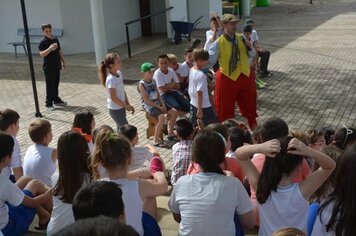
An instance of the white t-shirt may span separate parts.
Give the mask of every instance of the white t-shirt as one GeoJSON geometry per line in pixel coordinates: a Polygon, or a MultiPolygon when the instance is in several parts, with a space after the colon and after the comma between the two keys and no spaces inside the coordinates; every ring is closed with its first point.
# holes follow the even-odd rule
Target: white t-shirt
{"type": "Polygon", "coordinates": [[[32,144],[27,150],[24,159],[24,163],[23,167],[24,171],[24,175],[29,175],[31,178],[39,180],[42,183],[46,184],[47,186],[51,186],[51,177],[54,173],[56,169],[56,162],[52,161],[52,156],[53,148],[48,147],[41,144],[32,144]]]}
{"type": "Polygon", "coordinates": [[[112,101],[109,90],[110,88],[114,88],[116,91],[116,95],[118,99],[124,102],[125,102],[125,94],[123,78],[122,72],[118,70],[117,72],[119,76],[117,77],[110,73],[107,76],[105,85],[107,93],[107,106],[109,109],[116,110],[123,108],[112,101]]]}
{"type": "MultiPolygon", "coordinates": [[[[212,39],[214,35],[214,32],[212,30],[208,30],[207,32],[206,30],[206,41],[204,47],[205,50],[209,50],[210,46],[212,43],[213,42],[212,39]]],[[[222,30],[218,29],[217,35],[217,39],[222,33],[222,30]]]]}
{"type": "Polygon", "coordinates": [[[259,40],[259,38],[256,30],[253,29],[252,32],[251,36],[251,40],[254,42],[259,40]]]}
{"type": "MultiPolygon", "coordinates": [[[[154,73],[153,78],[156,82],[158,88],[166,85],[172,82],[177,83],[179,83],[179,81],[175,72],[170,68],[168,68],[168,70],[167,74],[165,74],[158,68],[154,73]]],[[[160,95],[161,95],[165,94],[163,93],[159,91],[160,95]]]]}
{"type": "Polygon", "coordinates": [[[150,162],[153,157],[153,153],[149,151],[146,147],[132,147],[132,161],[130,165],[129,166],[129,171],[135,170],[146,166],[143,164],[147,161],[150,162]]]}
{"type": "Polygon", "coordinates": [[[7,202],[15,206],[17,206],[21,204],[22,203],[25,196],[23,192],[14,184],[7,178],[4,176],[0,176],[0,230],[1,230],[7,226],[9,218],[9,212],[8,207],[5,202],[7,202]]]}
{"type": "MultiPolygon", "coordinates": [[[[126,224],[130,225],[131,226],[141,235],[144,233],[142,224],[143,202],[140,196],[139,191],[139,183],[140,182],[131,180],[125,179],[118,179],[114,180],[109,180],[119,185],[122,190],[123,193],[122,198],[124,203],[124,207],[126,220],[126,224]]],[[[108,181],[108,179],[105,180],[108,181]]]]}
{"type": "MultiPolygon", "coordinates": [[[[47,227],[47,235],[50,236],[69,225],[75,222],[75,221],[72,208],[72,204],[65,203],[60,200],[58,196],[53,196],[53,208],[50,221],[47,227]]],[[[58,171],[52,175],[51,181],[52,185],[51,183],[52,188],[55,186],[58,181],[59,175],[58,171]]],[[[88,175],[86,179],[85,177],[82,187],[83,186],[87,185],[90,181],[90,179],[88,175]]]]}
{"type": "Polygon", "coordinates": [[[307,223],[309,204],[304,198],[300,192],[299,185],[297,183],[282,187],[278,187],[276,192],[272,191],[269,197],[266,202],[262,205],[258,203],[257,204],[259,211],[260,222],[259,235],[261,236],[270,235],[274,232],[282,228],[293,227],[301,230],[307,233],[307,223]]]}
{"type": "Polygon", "coordinates": [[[19,143],[16,137],[13,137],[14,143],[14,150],[13,148],[12,158],[10,164],[2,169],[1,174],[2,175],[8,178],[9,178],[12,172],[11,168],[23,167],[22,166],[21,156],[20,154],[21,152],[19,143]]]}
{"type": "Polygon", "coordinates": [[[326,225],[329,221],[331,216],[334,205],[335,204],[331,203],[326,206],[326,207],[322,212],[321,219],[318,213],[314,225],[313,230],[311,235],[314,236],[334,236],[335,234],[335,233],[331,231],[327,232],[326,229],[326,225]]]}
{"type": "MultiPolygon", "coordinates": [[[[249,64],[251,65],[255,56],[256,56],[256,52],[257,54],[256,50],[253,45],[254,45],[255,40],[254,39],[252,36],[252,33],[250,37],[250,42],[252,46],[252,49],[251,50],[247,50],[249,60],[249,64]]],[[[242,35],[245,40],[247,40],[245,36],[246,35],[242,35]]]]}
{"type": "Polygon", "coordinates": [[[198,100],[197,91],[201,91],[203,95],[202,98],[202,108],[206,108],[211,107],[211,102],[210,104],[208,89],[207,78],[205,74],[201,71],[193,67],[190,72],[189,77],[189,84],[188,91],[190,99],[191,99],[190,102],[194,107],[198,108],[198,100]]]}
{"type": "Polygon", "coordinates": [[[239,180],[235,178],[222,175],[215,173],[207,173],[202,172],[192,175],[186,175],[179,178],[172,192],[168,205],[172,212],[181,215],[181,220],[179,228],[179,235],[217,235],[221,236],[228,235],[235,235],[234,214],[242,215],[252,210],[252,205],[245,189],[239,180]]]}
{"type": "Polygon", "coordinates": [[[182,62],[184,63],[178,63],[178,69],[174,72],[178,73],[181,77],[188,77],[189,75],[190,68],[186,62],[182,62]]]}

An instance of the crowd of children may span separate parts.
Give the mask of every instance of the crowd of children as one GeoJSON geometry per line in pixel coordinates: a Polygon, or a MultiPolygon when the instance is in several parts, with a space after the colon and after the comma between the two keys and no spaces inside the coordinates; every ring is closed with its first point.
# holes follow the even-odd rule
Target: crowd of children
{"type": "MultiPolygon", "coordinates": [[[[0,110],[0,235],[21,235],[27,231],[37,213],[39,219],[37,229],[46,231],[47,235],[84,235],[88,230],[100,232],[120,232],[124,235],[161,235],[156,197],[167,193],[169,181],[172,187],[168,206],[179,225],[178,235],[244,235],[244,230],[258,227],[258,234],[262,236],[273,235],[356,235],[356,227],[353,223],[356,206],[356,171],[356,130],[345,126],[335,131],[329,128],[319,130],[290,130],[285,121],[276,117],[266,119],[260,126],[254,123],[248,129],[245,124],[232,118],[219,123],[215,111],[212,97],[214,88],[213,73],[208,69],[209,53],[199,41],[195,46],[184,51],[185,62],[179,63],[174,54],[160,54],[157,60],[158,68],[148,61],[141,65],[142,78],[137,87],[141,97],[143,111],[157,120],[152,146],[138,147],[138,129],[126,120],[126,111],[135,112],[135,108],[129,103],[124,87],[120,56],[115,53],[108,53],[99,66],[99,80],[106,90],[108,112],[116,124],[116,131],[104,123],[97,129],[93,113],[88,110],[81,111],[74,115],[72,126],[58,138],[56,149],[49,147],[53,137],[51,123],[44,119],[35,119],[28,125],[28,133],[33,143],[27,150],[22,163],[20,146],[16,138],[19,128],[20,115],[13,109],[0,110]],[[161,136],[166,123],[168,128],[168,140],[176,142],[172,148],[172,163],[171,176],[167,175],[165,164],[156,147],[167,147],[161,136]],[[108,227],[101,227],[103,221],[108,227]]],[[[252,74],[256,70],[265,77],[270,75],[267,69],[269,52],[259,46],[253,20],[248,20],[243,28],[247,51],[252,74]],[[258,62],[259,54],[263,58],[258,62]]],[[[209,47],[220,35],[222,26],[219,16],[213,15],[205,48],[209,47]]]]}

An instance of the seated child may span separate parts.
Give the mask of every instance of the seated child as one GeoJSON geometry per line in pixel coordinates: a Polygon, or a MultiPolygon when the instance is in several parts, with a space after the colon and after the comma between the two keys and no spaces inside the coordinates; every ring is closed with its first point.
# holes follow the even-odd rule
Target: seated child
{"type": "Polygon", "coordinates": [[[24,174],[29,176],[34,179],[36,179],[50,187],[51,185],[51,177],[56,170],[57,154],[57,150],[48,146],[52,140],[53,136],[50,121],[43,119],[36,119],[29,125],[28,132],[30,137],[34,144],[29,147],[26,152],[24,159],[24,174]]]}
{"type": "Polygon", "coordinates": [[[180,141],[173,145],[172,150],[172,168],[171,183],[173,186],[177,182],[180,177],[186,175],[189,165],[192,160],[192,142],[194,134],[194,129],[191,123],[186,119],[181,119],[176,122],[175,126],[177,135],[180,141]]]}
{"type": "Polygon", "coordinates": [[[185,175],[180,178],[174,187],[170,197],[168,205],[176,222],[180,223],[178,235],[212,235],[226,236],[236,235],[237,230],[241,230],[241,226],[247,228],[253,228],[255,224],[255,219],[252,209],[252,205],[246,192],[240,181],[225,174],[221,168],[225,159],[226,141],[221,135],[214,131],[208,130],[203,130],[196,135],[193,141],[193,161],[201,167],[201,172],[194,175],[185,175]],[[238,218],[241,225],[240,228],[235,224],[234,217],[238,218]]]}
{"type": "Polygon", "coordinates": [[[239,127],[235,126],[236,127],[230,127],[229,129],[230,137],[231,147],[229,151],[226,155],[227,157],[236,158],[235,152],[237,148],[238,148],[246,144],[253,144],[251,134],[247,131],[239,127]]]}
{"type": "Polygon", "coordinates": [[[118,222],[123,224],[125,223],[124,204],[122,198],[122,191],[120,187],[116,184],[112,182],[102,181],[97,181],[91,183],[84,187],[79,190],[74,197],[72,206],[74,217],[76,221],[83,219],[96,217],[101,215],[113,218],[118,222]]]}
{"type": "MultiPolygon", "coordinates": [[[[194,48],[186,48],[184,52],[184,57],[185,61],[182,63],[180,63],[181,69],[183,71],[182,73],[186,74],[188,78],[189,76],[190,70],[193,66],[193,57],[192,55],[194,48]]],[[[186,82],[189,84],[189,81],[186,82]]]]}
{"type": "MultiPolygon", "coordinates": [[[[176,109],[178,111],[178,115],[182,116],[189,112],[190,108],[189,101],[182,95],[178,91],[180,88],[180,84],[178,79],[174,71],[168,66],[169,62],[169,57],[165,54],[163,54],[158,57],[158,63],[159,67],[154,73],[153,79],[155,80],[157,84],[158,90],[165,104],[176,109]]],[[[171,140],[176,139],[175,134],[173,133],[168,133],[168,139],[171,140]]]]}
{"type": "Polygon", "coordinates": [[[10,178],[11,176],[11,182],[16,182],[23,174],[23,170],[22,166],[20,146],[18,141],[16,138],[17,135],[19,130],[19,121],[20,117],[18,113],[15,111],[10,109],[6,109],[4,110],[0,110],[0,132],[11,135],[13,137],[14,141],[14,146],[11,161],[8,166],[4,167],[2,171],[1,170],[1,175],[5,176],[6,178],[10,178]]]}
{"type": "Polygon", "coordinates": [[[82,135],[85,139],[87,141],[90,152],[92,152],[93,149],[92,132],[96,125],[94,116],[92,112],[86,109],[79,112],[75,115],[72,127],[72,130],[81,133],[82,135]]]}
{"type": "Polygon", "coordinates": [[[131,146],[126,138],[111,132],[103,130],[98,134],[91,161],[91,165],[93,169],[95,179],[99,179],[99,174],[96,168],[100,165],[106,168],[109,177],[103,180],[109,180],[119,185],[123,192],[123,199],[125,210],[126,223],[131,226],[141,235],[152,229],[156,231],[156,235],[160,235],[160,230],[157,221],[157,213],[156,196],[166,193],[168,189],[168,184],[163,171],[163,162],[160,167],[152,171],[153,179],[151,180],[128,180],[127,175],[131,158],[131,146]],[[149,226],[147,229],[147,222],[149,226]]]}
{"type": "MultiPolygon", "coordinates": [[[[5,236],[21,235],[27,232],[29,227],[33,220],[36,213],[36,208],[42,206],[50,212],[51,202],[51,189],[39,182],[31,179],[30,177],[21,177],[14,185],[7,177],[0,175],[0,232],[5,236]]],[[[10,163],[11,161],[14,145],[14,139],[9,135],[0,133],[0,171],[10,163]]],[[[48,221],[48,214],[46,219],[39,217],[40,224],[44,223],[48,221]]]]}
{"type": "Polygon", "coordinates": [[[146,62],[141,65],[141,71],[143,74],[143,79],[139,82],[138,89],[141,95],[142,105],[143,109],[151,116],[157,118],[158,122],[155,128],[154,140],[153,144],[154,146],[163,147],[165,146],[160,139],[161,132],[165,122],[165,118],[169,119],[168,120],[168,133],[174,134],[174,124],[176,120],[178,115],[178,111],[170,106],[165,104],[161,97],[157,88],[156,83],[153,78],[154,65],[150,63],[146,62]],[[165,117],[167,113],[170,117],[165,117]]]}
{"type": "Polygon", "coordinates": [[[194,39],[192,43],[192,46],[191,47],[193,50],[197,48],[203,48],[203,44],[201,40],[199,39],[194,39]]]}
{"type": "Polygon", "coordinates": [[[132,158],[130,163],[129,166],[129,171],[136,170],[136,169],[140,169],[150,166],[147,164],[151,162],[153,158],[157,158],[161,160],[159,152],[151,145],[147,143],[146,147],[137,147],[138,142],[139,138],[138,134],[137,129],[135,126],[131,125],[124,125],[119,129],[119,133],[126,137],[130,143],[131,147],[132,154],[132,158]]]}
{"type": "Polygon", "coordinates": [[[195,63],[189,74],[189,89],[188,89],[190,100],[190,119],[194,127],[196,126],[196,120],[198,119],[202,120],[204,125],[206,126],[212,123],[216,123],[217,121],[216,115],[209,99],[207,76],[201,71],[208,64],[209,54],[206,50],[202,49],[194,49],[193,56],[195,63]]]}
{"type": "MultiPolygon", "coordinates": [[[[218,133],[224,138],[226,142],[225,147],[225,161],[221,163],[220,168],[225,171],[228,171],[229,174],[237,178],[242,182],[243,182],[244,178],[244,176],[241,168],[239,164],[236,160],[235,158],[231,158],[226,156],[226,155],[231,148],[230,136],[229,131],[225,126],[219,123],[215,123],[207,126],[204,130],[208,130],[213,131],[218,133]]],[[[197,162],[196,164],[193,160],[189,165],[187,173],[189,174],[189,175],[198,173],[202,171],[201,168],[197,162]]]]}
{"type": "Polygon", "coordinates": [[[184,69],[187,67],[183,67],[181,63],[178,63],[178,59],[177,59],[176,55],[172,54],[167,54],[167,55],[169,59],[169,68],[170,68],[175,72],[180,83],[180,91],[183,91],[181,92],[186,93],[186,90],[188,86],[188,82],[189,70],[184,69]]]}

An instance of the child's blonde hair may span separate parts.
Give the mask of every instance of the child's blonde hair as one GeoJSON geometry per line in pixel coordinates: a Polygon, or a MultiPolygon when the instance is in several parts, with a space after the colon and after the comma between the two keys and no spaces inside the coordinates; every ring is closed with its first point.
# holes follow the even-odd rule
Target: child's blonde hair
{"type": "Polygon", "coordinates": [[[167,54],[169,61],[169,63],[174,64],[178,63],[178,60],[175,54],[167,54]]]}
{"type": "Polygon", "coordinates": [[[116,53],[108,53],[105,57],[101,62],[98,67],[98,73],[99,79],[102,85],[105,87],[107,72],[108,69],[110,69],[110,66],[114,64],[116,58],[119,58],[119,55],[116,53]]]}
{"type": "Polygon", "coordinates": [[[120,167],[125,168],[129,161],[131,157],[131,146],[128,140],[124,137],[112,132],[109,130],[104,129],[99,132],[96,138],[94,147],[93,152],[91,158],[91,166],[93,173],[95,179],[99,179],[100,175],[98,170],[99,164],[107,169],[114,167],[120,167]]]}

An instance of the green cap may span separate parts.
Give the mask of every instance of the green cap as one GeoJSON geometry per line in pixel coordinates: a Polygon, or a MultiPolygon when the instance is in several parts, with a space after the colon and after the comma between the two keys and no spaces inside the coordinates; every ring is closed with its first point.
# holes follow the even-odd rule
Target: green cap
{"type": "Polygon", "coordinates": [[[141,67],[141,72],[147,72],[151,70],[154,70],[155,67],[152,63],[146,62],[142,64],[141,67]]]}

